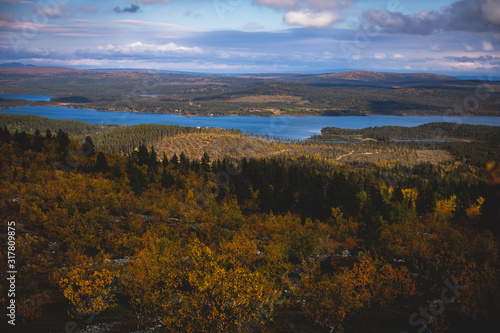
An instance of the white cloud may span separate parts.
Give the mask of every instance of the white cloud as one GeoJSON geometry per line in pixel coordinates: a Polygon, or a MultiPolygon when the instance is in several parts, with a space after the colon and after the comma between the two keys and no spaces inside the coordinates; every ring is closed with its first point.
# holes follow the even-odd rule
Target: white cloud
{"type": "Polygon", "coordinates": [[[214,53],[215,56],[220,59],[233,59],[237,58],[256,59],[268,59],[275,56],[273,54],[262,52],[247,52],[243,51],[221,50],[216,50],[214,53]]]}
{"type": "Polygon", "coordinates": [[[396,53],[392,55],[392,58],[395,59],[405,59],[407,58],[403,55],[398,53],[396,53]]]}
{"type": "Polygon", "coordinates": [[[469,52],[471,52],[475,50],[476,49],[472,46],[467,44],[464,44],[465,50],[469,52]]]}
{"type": "Polygon", "coordinates": [[[437,43],[432,43],[430,46],[430,50],[435,51],[439,51],[440,49],[440,45],[437,43]]]}
{"type": "Polygon", "coordinates": [[[189,37],[205,30],[203,30],[185,27],[179,25],[167,23],[151,22],[128,19],[112,21],[120,25],[126,26],[126,30],[122,30],[124,34],[136,34],[140,40],[143,36],[147,36],[150,38],[161,38],[162,40],[169,39],[180,39],[189,37]]]}
{"type": "Polygon", "coordinates": [[[127,25],[136,28],[142,28],[153,29],[157,31],[161,31],[164,32],[165,30],[170,31],[180,31],[199,32],[203,30],[190,28],[186,28],[175,24],[143,21],[130,19],[123,19],[121,20],[112,21],[115,23],[127,25]]]}
{"type": "Polygon", "coordinates": [[[183,47],[171,42],[171,43],[161,45],[149,44],[144,44],[141,42],[134,42],[136,43],[131,43],[124,46],[112,47],[113,51],[119,50],[120,53],[126,55],[136,55],[140,54],[149,55],[171,53],[201,53],[201,49],[197,47],[183,47]]]}
{"type": "Polygon", "coordinates": [[[277,9],[283,9],[288,10],[285,14],[283,18],[286,23],[290,25],[297,25],[314,28],[321,28],[326,27],[343,20],[343,18],[338,12],[334,12],[333,10],[340,11],[352,6],[356,0],[254,0],[254,5],[271,7],[277,9]]]}
{"type": "Polygon", "coordinates": [[[147,44],[140,42],[135,42],[123,45],[117,45],[109,44],[105,46],[100,46],[93,48],[77,50],[76,54],[80,56],[90,58],[94,57],[98,58],[105,57],[149,57],[147,58],[192,55],[202,53],[201,49],[197,47],[190,47],[180,46],[173,42],[165,44],[147,44]]]}
{"type": "Polygon", "coordinates": [[[374,58],[380,60],[382,60],[386,58],[386,54],[384,53],[376,53],[375,55],[374,53],[374,58]]]}
{"type": "Polygon", "coordinates": [[[492,42],[484,40],[482,42],[482,47],[483,51],[493,51],[494,49],[492,42]]]}
{"type": "Polygon", "coordinates": [[[306,27],[321,28],[326,27],[338,22],[342,21],[342,17],[339,14],[331,12],[318,12],[307,9],[303,9],[298,11],[291,11],[285,14],[284,19],[287,24],[294,25],[300,25],[306,27]]]}

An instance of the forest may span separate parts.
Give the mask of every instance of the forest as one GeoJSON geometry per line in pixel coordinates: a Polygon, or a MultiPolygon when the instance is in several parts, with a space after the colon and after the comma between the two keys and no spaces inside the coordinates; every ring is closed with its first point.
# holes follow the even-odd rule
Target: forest
{"type": "Polygon", "coordinates": [[[499,82],[483,78],[476,80],[460,80],[453,77],[425,73],[415,74],[384,73],[355,71],[317,75],[298,73],[258,75],[225,75],[173,72],[159,72],[140,70],[95,71],[45,67],[0,68],[0,94],[36,94],[53,95],[50,102],[32,102],[0,98],[0,108],[34,105],[39,106],[61,106],[104,111],[163,113],[180,114],[188,116],[203,115],[223,116],[228,115],[274,116],[279,115],[302,116],[320,115],[329,116],[356,115],[422,115],[475,116],[497,116],[500,102],[499,82]]]}
{"type": "MultiPolygon", "coordinates": [[[[433,124],[409,130],[401,128],[356,130],[323,129],[324,135],[370,137],[352,142],[322,142],[329,140],[277,141],[243,135],[237,131],[159,125],[101,126],[29,116],[2,116],[0,130],[0,210],[6,232],[3,245],[15,254],[15,263],[9,256],[1,256],[1,266],[16,265],[15,294],[16,325],[8,327],[15,332],[72,332],[104,326],[108,332],[366,332],[490,332],[500,324],[499,254],[500,188],[500,160],[498,156],[498,130],[472,126],[458,127],[447,124],[433,124]],[[471,142],[395,142],[393,138],[440,138],[447,137],[471,142]]],[[[1,283],[0,302],[5,308],[10,304],[9,285],[1,283]]],[[[10,276],[5,269],[0,272],[3,282],[10,276]]]]}

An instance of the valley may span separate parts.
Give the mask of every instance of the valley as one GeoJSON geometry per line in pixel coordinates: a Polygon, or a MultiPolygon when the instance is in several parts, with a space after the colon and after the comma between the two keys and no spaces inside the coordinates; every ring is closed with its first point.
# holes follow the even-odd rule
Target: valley
{"type": "Polygon", "coordinates": [[[498,90],[500,82],[484,80],[460,80],[453,77],[423,73],[417,74],[382,73],[357,71],[318,75],[302,74],[246,75],[225,75],[137,70],[118,70],[108,71],[67,69],[55,67],[14,67],[0,69],[0,94],[39,94],[56,95],[47,102],[28,102],[20,100],[0,99],[0,108],[31,105],[46,106],[65,106],[103,111],[165,113],[189,116],[212,115],[216,116],[229,115],[273,116],[280,115],[298,116],[319,115],[329,116],[350,115],[401,115],[499,116],[500,94],[498,90]],[[155,95],[155,97],[140,97],[145,95],[155,95]]]}

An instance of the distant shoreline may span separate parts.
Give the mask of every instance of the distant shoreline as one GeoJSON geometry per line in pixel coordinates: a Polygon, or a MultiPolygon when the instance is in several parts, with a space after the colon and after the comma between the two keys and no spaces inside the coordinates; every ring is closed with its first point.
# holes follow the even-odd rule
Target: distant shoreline
{"type": "MultiPolygon", "coordinates": [[[[263,114],[258,112],[232,113],[224,114],[198,114],[175,112],[153,112],[134,110],[105,110],[79,104],[67,103],[55,103],[48,101],[40,101],[38,102],[13,104],[8,102],[4,103],[0,97],[0,110],[22,107],[52,107],[71,108],[77,110],[92,110],[100,112],[133,113],[167,115],[177,115],[187,117],[216,117],[239,116],[260,117],[264,118],[281,117],[314,117],[318,116],[333,117],[337,117],[352,116],[356,117],[377,116],[385,116],[408,117],[418,116],[439,117],[500,117],[500,113],[496,114],[484,114],[479,115],[467,114],[452,114],[442,115],[433,113],[405,114],[375,113],[357,113],[349,114],[345,113],[341,114],[328,114],[328,112],[323,112],[324,114],[318,112],[310,114],[298,113],[299,114],[283,112],[282,114],[277,114],[267,113],[263,114]]],[[[22,101],[13,99],[12,101],[22,101]]],[[[8,100],[4,98],[3,101],[8,100]]]]}

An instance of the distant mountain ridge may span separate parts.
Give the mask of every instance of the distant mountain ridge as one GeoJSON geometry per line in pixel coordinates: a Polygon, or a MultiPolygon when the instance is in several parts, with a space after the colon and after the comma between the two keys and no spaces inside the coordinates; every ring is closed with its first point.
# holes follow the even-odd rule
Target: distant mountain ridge
{"type": "MultiPolygon", "coordinates": [[[[304,72],[269,73],[251,74],[238,74],[233,76],[259,78],[288,78],[293,77],[323,80],[330,80],[332,79],[354,81],[414,81],[443,80],[447,81],[454,80],[460,80],[455,77],[440,74],[426,73],[403,73],[381,72],[358,70],[345,71],[334,73],[316,74],[304,72]]],[[[88,69],[78,69],[66,67],[46,66],[39,66],[27,65],[16,62],[0,64],[1,71],[5,71],[22,74],[59,74],[73,72],[105,72],[112,70],[88,69]]],[[[150,70],[144,69],[114,69],[111,71],[124,73],[151,72],[150,70]]],[[[166,73],[187,73],[189,72],[166,71],[166,73]]],[[[206,73],[200,73],[200,75],[206,75],[206,73]]]]}
{"type": "Polygon", "coordinates": [[[34,67],[34,65],[28,64],[27,65],[17,62],[12,62],[8,63],[0,64],[0,67],[3,68],[20,67],[34,67]]]}
{"type": "Polygon", "coordinates": [[[428,73],[401,73],[379,72],[356,70],[358,71],[351,71],[318,75],[315,77],[322,78],[332,78],[345,80],[368,81],[418,81],[441,80],[458,80],[457,78],[450,76],[438,74],[428,73]]]}
{"type": "Polygon", "coordinates": [[[11,74],[34,75],[57,75],[62,74],[91,73],[94,71],[87,70],[77,69],[62,67],[40,66],[24,66],[20,67],[12,66],[9,66],[0,68],[0,73],[5,74],[11,74]]]}

